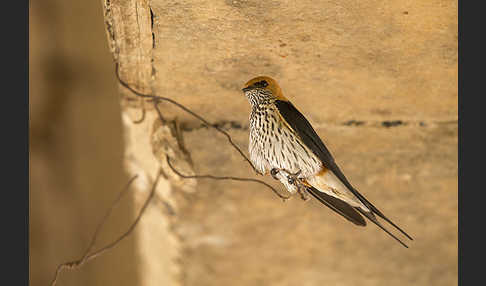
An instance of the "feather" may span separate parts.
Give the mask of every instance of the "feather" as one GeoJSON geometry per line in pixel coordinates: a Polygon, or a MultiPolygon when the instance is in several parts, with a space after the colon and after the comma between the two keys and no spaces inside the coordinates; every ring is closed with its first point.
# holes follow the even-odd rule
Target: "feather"
{"type": "Polygon", "coordinates": [[[307,189],[310,194],[319,201],[327,206],[334,211],[353,223],[359,226],[366,226],[366,222],[360,214],[352,207],[343,201],[319,191],[312,187],[308,187],[307,189]]]}
{"type": "Polygon", "coordinates": [[[307,120],[293,105],[290,101],[275,100],[275,104],[282,118],[299,137],[302,141],[322,162],[325,167],[333,172],[346,187],[350,191],[368,208],[373,212],[369,212],[362,211],[368,215],[364,215],[376,224],[381,228],[388,233],[390,233],[377,223],[376,219],[373,214],[377,215],[389,223],[407,237],[411,240],[413,240],[411,236],[410,236],[384,215],[351,185],[338,166],[330,152],[307,120]]]}

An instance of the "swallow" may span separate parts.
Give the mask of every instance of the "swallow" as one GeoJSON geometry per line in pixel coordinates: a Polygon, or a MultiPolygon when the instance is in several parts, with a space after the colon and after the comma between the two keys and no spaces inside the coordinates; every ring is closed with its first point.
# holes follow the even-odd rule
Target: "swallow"
{"type": "Polygon", "coordinates": [[[409,239],[414,239],[389,219],[376,207],[353,187],[338,166],[330,152],[309,122],[283,94],[281,89],[275,80],[267,76],[259,76],[248,81],[242,89],[251,106],[249,135],[249,148],[250,160],[259,173],[263,175],[269,174],[275,179],[279,180],[291,194],[299,192],[304,200],[308,200],[308,194],[354,224],[363,227],[367,225],[364,217],[376,225],[406,248],[409,247],[388,230],[377,220],[377,216],[386,221],[409,239]]]}

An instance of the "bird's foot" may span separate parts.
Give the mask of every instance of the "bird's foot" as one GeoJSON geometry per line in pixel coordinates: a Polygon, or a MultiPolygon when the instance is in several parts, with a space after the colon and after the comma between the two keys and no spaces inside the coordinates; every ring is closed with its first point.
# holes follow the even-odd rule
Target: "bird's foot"
{"type": "Polygon", "coordinates": [[[273,179],[277,180],[281,180],[277,177],[278,172],[279,174],[279,169],[275,168],[271,169],[270,173],[273,178],[273,179]]]}
{"type": "Polygon", "coordinates": [[[293,185],[299,188],[302,183],[301,182],[299,176],[301,172],[301,170],[299,170],[299,171],[295,173],[291,173],[287,171],[285,171],[287,174],[288,183],[291,185],[293,185]]]}
{"type": "Polygon", "coordinates": [[[306,189],[306,187],[302,181],[301,178],[297,177],[300,175],[301,171],[300,169],[299,171],[295,173],[291,173],[287,172],[288,173],[287,177],[288,181],[289,184],[295,186],[302,200],[307,201],[310,199],[309,194],[306,189]]]}
{"type": "Polygon", "coordinates": [[[302,200],[306,201],[310,199],[304,183],[299,176],[301,174],[301,170],[294,173],[289,172],[288,170],[276,168],[272,168],[270,171],[271,176],[276,180],[280,181],[287,189],[290,194],[292,195],[298,192],[302,200]]]}

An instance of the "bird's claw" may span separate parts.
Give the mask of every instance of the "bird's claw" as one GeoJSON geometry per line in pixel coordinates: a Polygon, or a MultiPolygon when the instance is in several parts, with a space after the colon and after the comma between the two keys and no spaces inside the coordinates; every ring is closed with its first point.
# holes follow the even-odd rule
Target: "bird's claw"
{"type": "Polygon", "coordinates": [[[274,169],[271,169],[270,173],[273,178],[273,179],[278,180],[280,179],[278,178],[277,175],[279,172],[280,171],[276,168],[272,168],[274,169]]]}
{"type": "Polygon", "coordinates": [[[299,171],[295,173],[291,173],[286,171],[287,175],[288,173],[287,178],[288,182],[290,185],[294,185],[299,188],[300,183],[300,179],[297,177],[300,175],[301,171],[300,169],[299,171]]]}
{"type": "Polygon", "coordinates": [[[297,192],[298,192],[302,200],[307,201],[310,199],[310,198],[305,186],[301,180],[298,176],[301,174],[301,170],[300,170],[295,173],[291,173],[286,171],[288,183],[291,185],[293,185],[297,188],[297,192]]]}
{"type": "Polygon", "coordinates": [[[298,192],[302,200],[307,201],[310,199],[308,192],[306,191],[306,187],[302,181],[302,179],[298,177],[301,173],[302,171],[300,170],[295,173],[292,173],[284,169],[273,168],[270,170],[270,174],[273,178],[274,179],[279,181],[285,178],[287,179],[288,186],[289,185],[291,185],[295,187],[296,191],[289,191],[293,194],[296,192],[298,192]],[[281,172],[283,172],[280,177],[277,175],[281,172]]]}

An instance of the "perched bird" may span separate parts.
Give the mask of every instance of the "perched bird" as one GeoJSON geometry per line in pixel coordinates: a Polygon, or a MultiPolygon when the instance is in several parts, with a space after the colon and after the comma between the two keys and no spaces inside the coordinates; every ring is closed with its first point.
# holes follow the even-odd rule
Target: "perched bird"
{"type": "Polygon", "coordinates": [[[270,174],[284,185],[291,194],[299,192],[303,199],[307,199],[309,193],[319,201],[358,226],[366,226],[366,222],[362,215],[371,221],[404,246],[409,247],[390,232],[377,220],[376,216],[380,217],[397,229],[412,241],[413,239],[384,215],[351,185],[338,166],[330,152],[307,120],[283,94],[281,89],[275,80],[266,76],[259,76],[248,81],[242,90],[251,104],[249,146],[250,159],[258,172],[263,175],[270,174]]]}

